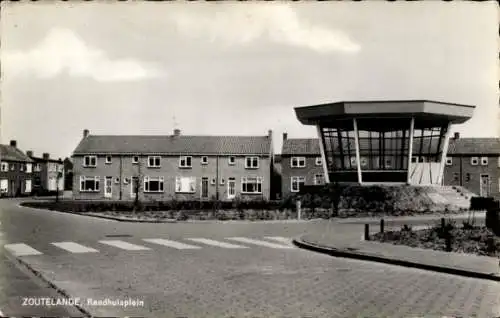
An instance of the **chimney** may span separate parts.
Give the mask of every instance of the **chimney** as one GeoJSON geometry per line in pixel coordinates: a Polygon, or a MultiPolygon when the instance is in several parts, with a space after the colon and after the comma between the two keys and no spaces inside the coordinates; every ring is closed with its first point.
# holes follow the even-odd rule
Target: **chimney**
{"type": "Polygon", "coordinates": [[[459,132],[455,132],[454,135],[454,139],[457,140],[460,138],[460,133],[459,132]]]}
{"type": "Polygon", "coordinates": [[[17,147],[17,141],[15,140],[11,140],[10,142],[10,146],[15,147],[17,147]]]}
{"type": "Polygon", "coordinates": [[[33,157],[33,152],[34,151],[30,150],[26,152],[26,155],[29,157],[33,157]]]}
{"type": "Polygon", "coordinates": [[[271,138],[272,138],[273,133],[272,130],[268,130],[268,137],[271,138]]]}
{"type": "Polygon", "coordinates": [[[83,138],[86,138],[89,134],[89,130],[88,129],[84,129],[83,132],[83,138]]]}
{"type": "Polygon", "coordinates": [[[283,134],[283,141],[287,140],[287,137],[288,135],[285,131],[283,134]]]}
{"type": "Polygon", "coordinates": [[[49,153],[43,153],[43,159],[45,159],[45,160],[49,159],[50,156],[49,153]]]}
{"type": "Polygon", "coordinates": [[[179,136],[181,134],[181,130],[179,129],[174,129],[173,133],[175,137],[176,136],[179,136]]]}

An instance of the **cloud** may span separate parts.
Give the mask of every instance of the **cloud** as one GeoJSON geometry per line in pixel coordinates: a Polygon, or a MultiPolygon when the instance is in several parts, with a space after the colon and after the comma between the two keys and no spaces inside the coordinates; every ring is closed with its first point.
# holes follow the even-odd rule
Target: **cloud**
{"type": "Polygon", "coordinates": [[[360,50],[360,45],[349,38],[347,34],[339,30],[335,30],[309,23],[300,19],[295,11],[290,5],[281,3],[265,3],[259,2],[224,6],[222,10],[217,3],[214,7],[218,9],[203,10],[203,14],[196,14],[194,9],[183,12],[176,11],[171,17],[180,31],[189,36],[208,36],[210,40],[222,40],[229,44],[246,44],[263,37],[275,42],[288,45],[303,47],[322,53],[338,52],[355,53],[360,50]]]}
{"type": "Polygon", "coordinates": [[[40,78],[52,78],[66,71],[70,76],[91,78],[100,82],[127,81],[139,80],[161,76],[161,72],[135,59],[123,59],[113,60],[108,57],[104,51],[89,46],[72,31],[67,29],[56,28],[51,30],[43,40],[35,47],[26,51],[11,51],[5,50],[1,52],[3,71],[8,74],[25,74],[34,75],[40,78]]]}

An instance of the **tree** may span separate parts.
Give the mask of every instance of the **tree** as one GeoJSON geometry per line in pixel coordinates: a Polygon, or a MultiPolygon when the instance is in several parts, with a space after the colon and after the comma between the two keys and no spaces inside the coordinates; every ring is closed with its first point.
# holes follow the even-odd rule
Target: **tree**
{"type": "Polygon", "coordinates": [[[133,186],[134,186],[134,192],[135,196],[134,201],[134,209],[136,210],[140,210],[142,209],[141,204],[139,197],[141,180],[142,177],[141,172],[141,162],[139,157],[138,165],[138,169],[137,174],[133,177],[131,181],[133,186]],[[134,183],[134,179],[136,180],[135,185],[134,183]]]}
{"type": "Polygon", "coordinates": [[[332,182],[327,184],[325,188],[325,193],[326,195],[330,200],[332,206],[332,210],[331,217],[334,217],[339,215],[339,207],[342,197],[342,195],[346,187],[345,185],[342,185],[336,181],[336,180],[332,182]]]}
{"type": "Polygon", "coordinates": [[[64,174],[60,171],[57,172],[56,183],[56,202],[59,202],[59,190],[60,192],[59,186],[59,182],[63,175],[64,174]]]}

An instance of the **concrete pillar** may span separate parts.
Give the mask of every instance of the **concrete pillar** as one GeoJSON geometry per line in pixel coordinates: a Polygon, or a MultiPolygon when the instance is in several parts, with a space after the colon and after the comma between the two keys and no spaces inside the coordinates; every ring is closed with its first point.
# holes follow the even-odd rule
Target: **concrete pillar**
{"type": "Polygon", "coordinates": [[[408,162],[408,166],[407,183],[409,184],[411,181],[411,177],[412,159],[413,147],[414,127],[414,117],[412,117],[411,120],[410,125],[410,129],[409,134],[410,132],[409,145],[408,162]]]}
{"type": "Polygon", "coordinates": [[[356,163],[358,178],[358,183],[361,184],[362,184],[362,175],[360,163],[360,155],[359,138],[358,131],[357,122],[355,118],[353,118],[353,122],[355,137],[356,157],[356,163]]]}
{"type": "Polygon", "coordinates": [[[321,130],[319,123],[316,127],[317,127],[317,130],[319,141],[321,155],[323,168],[324,173],[324,177],[325,183],[329,183],[329,176],[327,164],[327,160],[323,142],[323,138],[321,130]]]}
{"type": "Polygon", "coordinates": [[[444,169],[445,167],[447,153],[449,144],[449,140],[451,135],[451,123],[449,123],[447,129],[447,131],[444,138],[445,138],[442,150],[441,158],[440,163],[440,167],[438,181],[437,183],[441,185],[443,182],[444,169]]]}

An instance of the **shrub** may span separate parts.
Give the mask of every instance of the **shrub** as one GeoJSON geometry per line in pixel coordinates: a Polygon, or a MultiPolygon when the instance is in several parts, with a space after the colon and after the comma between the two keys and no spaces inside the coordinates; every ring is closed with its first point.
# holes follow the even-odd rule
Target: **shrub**
{"type": "Polygon", "coordinates": [[[486,211],[486,213],[485,224],[487,228],[491,230],[495,235],[500,236],[500,221],[499,214],[500,210],[498,209],[490,209],[486,211]]]}
{"type": "Polygon", "coordinates": [[[486,210],[493,207],[497,207],[498,209],[498,201],[494,201],[494,198],[490,197],[471,197],[470,202],[470,209],[473,210],[486,210]]]}

